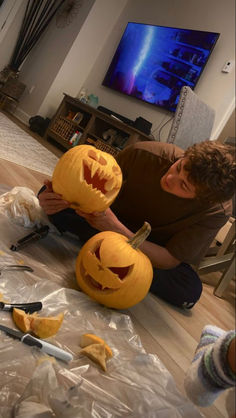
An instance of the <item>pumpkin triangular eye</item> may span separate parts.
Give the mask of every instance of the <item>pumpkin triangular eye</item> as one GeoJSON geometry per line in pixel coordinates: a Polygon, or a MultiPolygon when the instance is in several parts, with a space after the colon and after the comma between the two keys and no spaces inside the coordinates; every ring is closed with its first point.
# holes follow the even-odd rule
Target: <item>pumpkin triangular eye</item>
{"type": "Polygon", "coordinates": [[[107,161],[104,159],[106,158],[104,158],[101,156],[100,155],[98,162],[102,165],[107,165],[107,161]]]}
{"type": "Polygon", "coordinates": [[[88,157],[96,161],[100,164],[103,165],[107,165],[107,161],[106,160],[103,156],[98,154],[97,151],[93,150],[90,150],[88,153],[88,157]]]}
{"type": "Polygon", "coordinates": [[[97,154],[96,150],[89,150],[88,153],[88,157],[89,157],[94,160],[97,161],[97,154]]]}
{"type": "Polygon", "coordinates": [[[113,273],[118,275],[119,279],[124,279],[127,275],[131,267],[132,266],[128,266],[126,267],[109,267],[109,270],[113,272],[113,273]]]}
{"type": "Polygon", "coordinates": [[[96,257],[100,260],[100,244],[99,247],[95,250],[94,254],[95,252],[96,257]]]}
{"type": "MultiPolygon", "coordinates": [[[[118,276],[120,280],[124,279],[127,275],[129,271],[132,266],[128,266],[126,267],[108,267],[109,270],[118,276]]],[[[100,244],[96,249],[94,253],[99,260],[100,260],[100,244]]]]}

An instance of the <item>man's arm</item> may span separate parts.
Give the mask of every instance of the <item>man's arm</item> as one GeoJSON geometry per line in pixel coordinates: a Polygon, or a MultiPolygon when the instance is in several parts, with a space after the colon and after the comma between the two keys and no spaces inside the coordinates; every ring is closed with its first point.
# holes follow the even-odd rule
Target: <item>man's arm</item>
{"type": "Polygon", "coordinates": [[[145,241],[140,247],[141,250],[148,256],[152,263],[153,267],[156,267],[162,269],[171,269],[175,267],[181,263],[181,261],[172,256],[170,252],[164,247],[158,245],[149,241],[145,241]]]}
{"type": "MultiPolygon", "coordinates": [[[[107,230],[117,232],[130,238],[134,236],[134,233],[127,228],[119,220],[109,207],[105,212],[99,212],[88,214],[78,211],[75,212],[80,216],[84,217],[91,226],[99,231],[103,231],[107,230]]],[[[169,251],[165,248],[146,240],[140,247],[140,248],[149,258],[153,266],[163,269],[170,269],[175,267],[181,262],[171,255],[169,251]]],[[[40,193],[38,197],[41,206],[47,215],[53,215],[65,209],[69,208],[70,204],[62,199],[61,196],[53,192],[51,181],[45,181],[45,190],[40,193]]]]}
{"type": "MultiPolygon", "coordinates": [[[[98,212],[91,214],[87,214],[79,211],[75,211],[78,215],[83,216],[92,227],[100,231],[105,231],[105,230],[117,232],[130,238],[134,237],[134,233],[128,229],[125,225],[121,223],[112,210],[109,208],[104,212],[98,212]]],[[[144,253],[148,256],[153,266],[158,268],[165,269],[170,269],[176,267],[180,262],[179,260],[172,256],[170,252],[165,248],[156,244],[146,240],[139,248],[144,253]]]]}

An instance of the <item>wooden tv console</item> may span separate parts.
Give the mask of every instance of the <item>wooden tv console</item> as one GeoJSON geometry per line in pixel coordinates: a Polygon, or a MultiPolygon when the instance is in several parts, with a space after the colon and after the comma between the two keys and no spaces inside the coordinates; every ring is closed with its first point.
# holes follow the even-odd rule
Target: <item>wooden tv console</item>
{"type": "Polygon", "coordinates": [[[148,141],[152,140],[149,136],[117,119],[90,106],[82,102],[78,99],[70,96],[64,93],[64,97],[55,114],[51,121],[49,126],[45,134],[45,138],[47,139],[51,138],[62,146],[67,150],[73,146],[68,142],[74,132],[78,130],[81,134],[78,144],[91,144],[98,148],[115,155],[121,151],[125,147],[138,141],[148,141]],[[116,132],[116,136],[106,140],[103,137],[104,133],[111,129],[116,132]],[[74,117],[74,120],[70,119],[74,117]]]}

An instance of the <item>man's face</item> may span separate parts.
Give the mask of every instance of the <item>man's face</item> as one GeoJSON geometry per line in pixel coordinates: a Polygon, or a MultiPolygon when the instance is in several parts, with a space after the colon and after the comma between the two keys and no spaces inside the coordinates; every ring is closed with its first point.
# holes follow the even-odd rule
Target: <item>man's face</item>
{"type": "Polygon", "coordinates": [[[167,192],[183,198],[196,198],[196,189],[194,185],[189,182],[188,177],[188,172],[184,168],[187,158],[181,158],[172,165],[164,176],[161,178],[160,183],[163,190],[167,192]]]}

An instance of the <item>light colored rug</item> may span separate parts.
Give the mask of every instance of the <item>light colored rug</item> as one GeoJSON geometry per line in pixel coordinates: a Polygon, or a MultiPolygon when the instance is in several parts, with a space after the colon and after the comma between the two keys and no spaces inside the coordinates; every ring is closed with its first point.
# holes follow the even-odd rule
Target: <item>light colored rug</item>
{"type": "Polygon", "coordinates": [[[0,113],[0,158],[10,161],[25,167],[39,172],[43,174],[51,176],[58,159],[58,157],[48,150],[36,140],[19,127],[6,116],[2,113],[0,113]]]}

